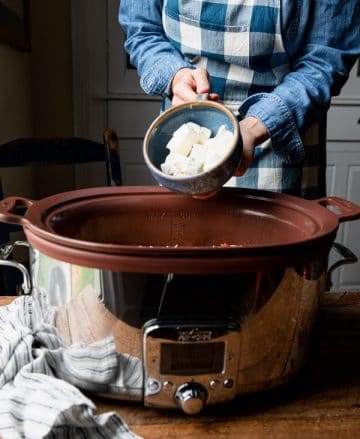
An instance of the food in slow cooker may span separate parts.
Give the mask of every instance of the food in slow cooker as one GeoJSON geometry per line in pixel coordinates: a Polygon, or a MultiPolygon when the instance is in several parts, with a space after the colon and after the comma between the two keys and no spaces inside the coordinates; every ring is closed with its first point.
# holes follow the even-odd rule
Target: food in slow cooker
{"type": "Polygon", "coordinates": [[[232,148],[234,137],[233,133],[227,129],[225,125],[221,125],[214,137],[211,137],[211,131],[207,128],[192,122],[189,122],[182,125],[174,132],[172,137],[166,147],[170,151],[165,160],[161,165],[161,169],[164,173],[178,177],[189,176],[196,175],[214,168],[224,160],[232,148]]]}

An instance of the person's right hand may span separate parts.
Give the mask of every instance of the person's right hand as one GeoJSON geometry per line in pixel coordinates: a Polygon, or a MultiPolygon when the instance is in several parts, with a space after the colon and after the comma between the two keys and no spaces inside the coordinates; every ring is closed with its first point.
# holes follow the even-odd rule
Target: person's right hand
{"type": "Polygon", "coordinates": [[[202,68],[191,69],[189,68],[182,68],[176,72],[172,80],[171,88],[173,96],[172,101],[172,105],[178,105],[187,102],[195,101],[198,97],[199,94],[209,93],[210,100],[219,100],[219,95],[215,93],[210,93],[210,85],[208,72],[202,68]]]}
{"type": "Polygon", "coordinates": [[[239,168],[235,171],[234,176],[242,176],[246,171],[253,161],[254,157],[255,147],[262,143],[270,137],[266,127],[260,120],[252,116],[248,116],[239,122],[240,127],[240,131],[242,139],[243,145],[243,149],[241,162],[239,168]]]}

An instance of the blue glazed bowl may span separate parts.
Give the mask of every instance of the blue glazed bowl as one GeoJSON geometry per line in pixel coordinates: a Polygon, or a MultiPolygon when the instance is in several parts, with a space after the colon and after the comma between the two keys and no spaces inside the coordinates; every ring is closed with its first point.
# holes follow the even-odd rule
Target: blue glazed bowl
{"type": "Polygon", "coordinates": [[[242,144],[238,121],[231,111],[221,104],[210,100],[199,100],[194,102],[183,104],[170,108],[158,116],[150,126],[145,135],[143,147],[143,153],[146,165],[159,184],[175,192],[192,195],[206,194],[217,190],[225,184],[233,175],[240,163],[242,154],[242,144]],[[182,125],[188,122],[193,122],[210,129],[213,137],[222,124],[234,134],[234,140],[230,151],[217,167],[194,176],[176,177],[162,172],[160,166],[170,152],[166,147],[174,132],[182,125]]]}

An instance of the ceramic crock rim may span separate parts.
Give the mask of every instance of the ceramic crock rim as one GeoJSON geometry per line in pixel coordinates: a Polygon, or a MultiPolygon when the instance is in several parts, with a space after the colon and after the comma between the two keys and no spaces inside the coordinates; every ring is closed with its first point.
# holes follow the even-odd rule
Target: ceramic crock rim
{"type": "MultiPolygon", "coordinates": [[[[25,214],[23,224],[25,229],[50,241],[57,242],[70,247],[87,249],[91,251],[99,251],[113,253],[130,253],[153,254],[159,252],[170,255],[193,252],[212,254],[216,253],[243,254],[262,252],[274,252],[278,249],[289,249],[311,244],[335,232],[338,226],[337,216],[324,207],[318,204],[317,200],[307,200],[289,195],[254,189],[229,188],[222,188],[220,192],[224,194],[229,194],[233,193],[240,196],[252,197],[269,201],[304,212],[313,219],[315,214],[317,223],[321,225],[321,230],[307,238],[297,241],[288,243],[246,246],[238,247],[180,246],[176,248],[160,246],[149,247],[145,246],[99,243],[74,239],[54,233],[48,226],[48,219],[53,215],[64,209],[81,206],[81,203],[93,203],[109,197],[150,195],[161,196],[187,197],[186,195],[176,194],[165,188],[158,186],[124,186],[120,187],[108,187],[81,189],[62,193],[47,197],[33,203],[25,214]]],[[[199,200],[200,204],[207,200],[199,200]]]]}

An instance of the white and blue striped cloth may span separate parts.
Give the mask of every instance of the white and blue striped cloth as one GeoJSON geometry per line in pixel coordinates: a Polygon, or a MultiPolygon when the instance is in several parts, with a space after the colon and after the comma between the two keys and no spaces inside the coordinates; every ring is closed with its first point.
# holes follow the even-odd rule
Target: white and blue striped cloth
{"type": "Polygon", "coordinates": [[[29,296],[23,296],[16,299],[10,305],[0,308],[0,439],[15,438],[87,438],[110,438],[133,439],[138,437],[128,429],[126,424],[117,413],[113,412],[97,415],[95,404],[78,389],[102,391],[108,390],[113,386],[126,387],[127,381],[131,384],[141,376],[141,364],[135,358],[116,353],[114,338],[110,337],[91,344],[78,344],[66,347],[54,324],[54,312],[49,309],[43,309],[38,301],[29,296]]]}

